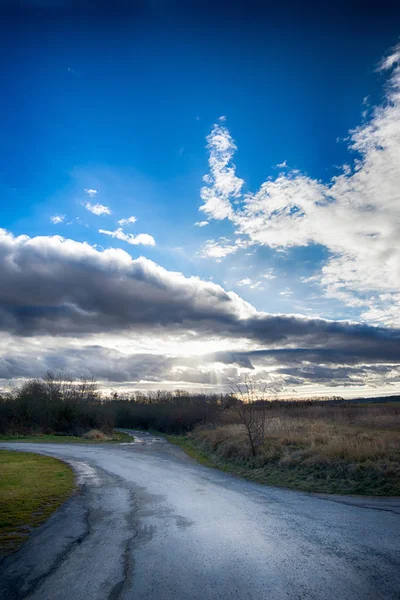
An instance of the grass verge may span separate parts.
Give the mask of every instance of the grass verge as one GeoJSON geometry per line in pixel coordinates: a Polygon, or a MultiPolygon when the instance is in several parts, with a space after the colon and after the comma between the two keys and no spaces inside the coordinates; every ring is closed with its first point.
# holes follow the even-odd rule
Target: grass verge
{"type": "MultiPolygon", "coordinates": [[[[208,448],[204,441],[205,431],[200,439],[194,434],[183,436],[166,436],[169,441],[181,447],[187,455],[195,459],[202,465],[215,468],[258,483],[309,492],[346,495],[385,496],[400,496],[400,478],[398,473],[393,471],[385,458],[379,461],[350,462],[345,460],[326,461],[320,460],[309,461],[303,460],[296,462],[282,461],[274,457],[270,460],[264,458],[261,465],[251,460],[244,461],[233,458],[224,458],[223,450],[218,453],[218,447],[213,450],[208,448]]],[[[292,446],[291,451],[297,451],[292,446]]]]}
{"type": "Polygon", "coordinates": [[[10,435],[0,435],[0,442],[23,442],[58,443],[78,443],[89,444],[110,443],[133,442],[133,437],[125,433],[114,431],[109,439],[93,439],[77,436],[72,436],[57,434],[51,434],[25,435],[27,436],[18,435],[14,436],[10,435]]]}
{"type": "Polygon", "coordinates": [[[74,487],[74,475],[72,470],[68,465],[57,459],[50,457],[27,453],[0,450],[0,559],[18,549],[28,536],[33,528],[45,521],[70,495],[74,487]]]}

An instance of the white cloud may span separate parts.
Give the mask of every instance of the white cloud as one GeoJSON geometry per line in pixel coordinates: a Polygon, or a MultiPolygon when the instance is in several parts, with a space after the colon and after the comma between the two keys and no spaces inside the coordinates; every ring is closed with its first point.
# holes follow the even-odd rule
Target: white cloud
{"type": "Polygon", "coordinates": [[[205,258],[215,258],[219,262],[224,258],[230,254],[237,252],[238,246],[231,244],[226,243],[226,241],[220,242],[213,240],[207,240],[203,246],[200,255],[205,258]]]}
{"type": "Polygon", "coordinates": [[[86,188],[84,189],[85,193],[89,195],[89,197],[93,198],[98,192],[98,190],[89,188],[86,188]]]}
{"type": "Polygon", "coordinates": [[[132,245],[140,245],[155,246],[155,240],[151,235],[144,233],[139,234],[135,236],[129,233],[128,234],[123,232],[122,228],[118,228],[117,230],[111,231],[99,229],[99,233],[107,235],[119,240],[124,241],[132,245]]]}
{"type": "Polygon", "coordinates": [[[111,214],[111,210],[106,206],[98,203],[96,204],[91,204],[90,202],[86,202],[85,201],[84,206],[87,210],[96,215],[109,215],[111,214]]]}
{"type": "Polygon", "coordinates": [[[199,227],[203,227],[209,225],[209,221],[197,221],[199,222],[195,222],[194,225],[199,227]]]}
{"type": "Polygon", "coordinates": [[[279,292],[279,295],[287,297],[291,296],[294,293],[288,288],[287,288],[283,291],[279,292]]]}
{"type": "Polygon", "coordinates": [[[296,171],[290,171],[264,183],[256,193],[241,194],[243,181],[237,178],[232,158],[236,147],[226,128],[216,124],[209,137],[210,159],[210,175],[208,193],[202,195],[204,205],[200,208],[213,218],[228,218],[236,225],[236,234],[248,236],[251,242],[279,250],[313,244],[324,246],[329,253],[319,277],[319,282],[328,296],[337,298],[352,306],[365,306],[363,316],[372,321],[386,322],[384,312],[392,325],[400,323],[400,305],[398,293],[400,286],[400,45],[380,64],[380,70],[393,69],[383,104],[372,111],[370,120],[350,132],[348,144],[350,151],[357,153],[353,168],[345,163],[341,174],[324,183],[296,171]],[[221,171],[228,173],[231,184],[224,193],[214,194],[215,182],[221,171]],[[380,294],[388,294],[389,300],[381,301],[380,294]],[[240,199],[242,204],[231,202],[232,198],[240,199]]]}
{"type": "Polygon", "coordinates": [[[65,215],[53,215],[50,217],[50,221],[54,224],[58,224],[63,223],[66,217],[65,215]]]}
{"type": "MultiPolygon", "coordinates": [[[[392,69],[395,66],[399,66],[400,60],[400,44],[399,44],[393,48],[390,53],[387,57],[383,59],[378,67],[378,71],[383,71],[392,69]]],[[[368,96],[367,99],[368,101],[368,96]]]]}
{"type": "Polygon", "coordinates": [[[222,220],[226,218],[232,218],[233,214],[233,210],[231,206],[230,199],[239,197],[244,181],[235,176],[235,169],[230,164],[232,158],[236,147],[226,127],[221,125],[215,124],[210,135],[207,138],[209,153],[210,153],[209,160],[210,174],[204,177],[205,185],[201,190],[200,194],[204,204],[200,209],[208,215],[216,219],[222,220]]]}
{"type": "Polygon", "coordinates": [[[252,282],[254,281],[249,278],[243,278],[243,279],[237,282],[237,285],[241,287],[243,286],[247,286],[251,289],[264,289],[262,284],[264,283],[260,281],[252,282]]]}
{"type": "Polygon", "coordinates": [[[207,240],[204,244],[201,249],[200,255],[204,258],[215,258],[219,262],[224,258],[230,254],[236,253],[239,249],[246,248],[250,245],[249,241],[238,238],[232,243],[228,238],[222,237],[218,241],[212,240],[207,240]]]}
{"type": "Polygon", "coordinates": [[[118,221],[118,224],[122,226],[130,224],[134,224],[137,220],[137,219],[135,216],[131,216],[127,218],[123,218],[118,221]]]}
{"type": "Polygon", "coordinates": [[[286,168],[287,166],[287,162],[285,159],[282,163],[278,163],[276,166],[279,168],[286,168]]]}
{"type": "Polygon", "coordinates": [[[276,278],[276,276],[274,273],[272,268],[265,273],[261,275],[264,279],[268,280],[272,280],[276,278]]]}
{"type": "Polygon", "coordinates": [[[236,285],[241,286],[247,286],[251,285],[252,281],[250,278],[244,278],[236,283],[238,284],[236,285]]]}

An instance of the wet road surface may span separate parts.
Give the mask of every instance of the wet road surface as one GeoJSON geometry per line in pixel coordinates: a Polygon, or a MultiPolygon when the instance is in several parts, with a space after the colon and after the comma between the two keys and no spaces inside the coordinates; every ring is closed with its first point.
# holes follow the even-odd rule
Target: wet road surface
{"type": "Polygon", "coordinates": [[[318,496],[258,485],[200,465],[163,439],[140,433],[132,444],[96,445],[1,443],[0,447],[37,452],[66,459],[76,471],[79,487],[76,493],[40,528],[35,532],[21,550],[4,560],[0,568],[0,597],[5,600],[31,599],[36,600],[265,600],[400,600],[400,499],[363,499],[318,496]]]}

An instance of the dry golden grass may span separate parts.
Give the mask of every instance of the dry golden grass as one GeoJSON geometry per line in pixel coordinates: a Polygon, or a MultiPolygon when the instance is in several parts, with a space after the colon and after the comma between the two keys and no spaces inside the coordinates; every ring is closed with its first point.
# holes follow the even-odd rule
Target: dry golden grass
{"type": "Polygon", "coordinates": [[[84,434],[82,437],[88,440],[108,441],[112,439],[112,438],[108,436],[103,432],[97,429],[93,429],[84,434]]]}
{"type": "Polygon", "coordinates": [[[191,442],[201,451],[211,454],[215,460],[226,462],[252,473],[256,479],[279,485],[286,485],[312,491],[342,493],[389,495],[400,495],[400,405],[381,404],[377,405],[344,405],[272,406],[268,412],[264,442],[258,447],[256,456],[252,457],[245,428],[234,422],[234,415],[225,415],[226,424],[213,429],[207,428],[197,429],[191,437],[191,442]]]}

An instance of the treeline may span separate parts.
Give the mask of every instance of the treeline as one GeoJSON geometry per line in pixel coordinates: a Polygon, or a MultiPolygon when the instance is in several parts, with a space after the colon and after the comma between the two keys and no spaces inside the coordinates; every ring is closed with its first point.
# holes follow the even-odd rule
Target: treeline
{"type": "Polygon", "coordinates": [[[86,379],[74,380],[48,372],[45,377],[28,381],[18,388],[0,395],[0,434],[17,435],[57,433],[72,435],[81,435],[87,431],[95,428],[108,432],[115,426],[112,414],[104,410],[103,402],[98,392],[95,382],[86,379]]]}
{"type": "Polygon", "coordinates": [[[246,427],[253,455],[258,445],[263,442],[265,423],[272,418],[293,416],[317,419],[326,418],[332,413],[332,419],[342,419],[351,409],[351,403],[331,401],[322,400],[282,401],[265,401],[249,381],[234,387],[230,394],[189,393],[184,391],[135,392],[131,394],[112,394],[108,396],[100,394],[95,381],[84,379],[75,380],[64,375],[58,375],[48,372],[44,378],[27,381],[20,387],[7,392],[0,392],[0,435],[22,435],[55,433],[80,436],[91,429],[99,429],[108,435],[114,427],[150,430],[155,430],[170,434],[181,434],[189,432],[199,425],[217,426],[227,424],[239,424],[246,427]]]}
{"type": "Polygon", "coordinates": [[[214,423],[220,420],[221,412],[226,410],[235,400],[229,395],[207,394],[199,393],[195,394],[177,390],[173,392],[165,391],[149,392],[145,393],[137,392],[129,397],[120,398],[116,396],[107,408],[112,410],[117,427],[151,429],[170,434],[188,433],[198,424],[214,423]]]}
{"type": "Polygon", "coordinates": [[[64,376],[56,376],[50,371],[45,377],[28,381],[18,388],[8,392],[0,392],[0,435],[18,435],[55,433],[71,435],[81,435],[91,429],[99,429],[108,434],[114,427],[152,429],[167,433],[176,434],[188,432],[197,425],[216,422],[220,414],[235,401],[231,395],[203,394],[192,394],[182,391],[136,392],[130,395],[120,396],[116,393],[108,397],[100,394],[94,381],[83,379],[77,381],[64,376]]]}

